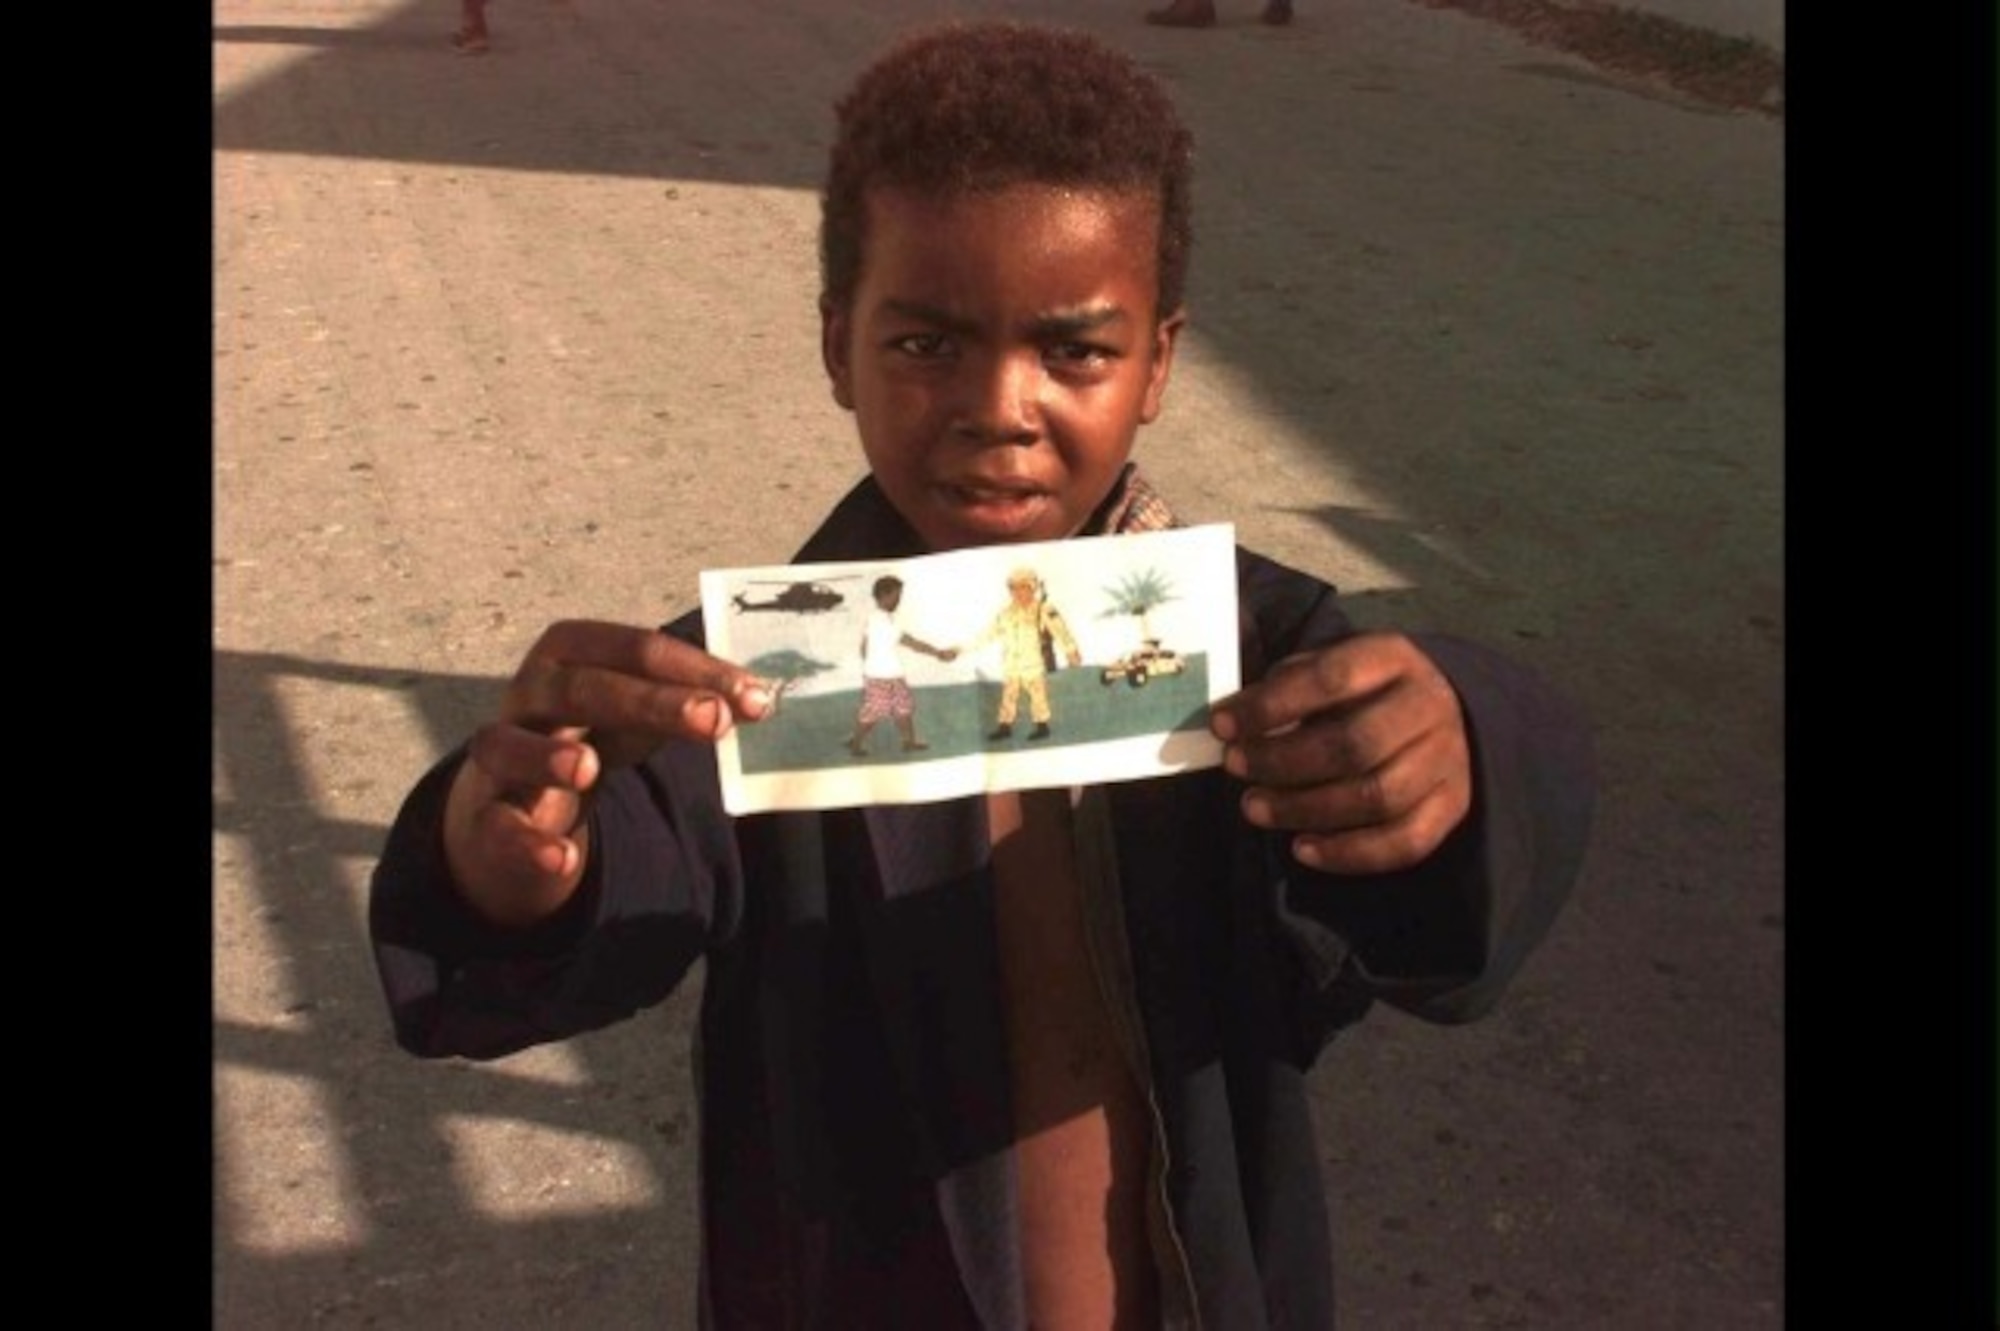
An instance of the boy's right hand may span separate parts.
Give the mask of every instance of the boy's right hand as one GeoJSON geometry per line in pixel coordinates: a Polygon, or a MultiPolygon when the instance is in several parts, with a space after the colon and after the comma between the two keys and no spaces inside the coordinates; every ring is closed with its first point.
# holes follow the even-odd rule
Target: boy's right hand
{"type": "Polygon", "coordinates": [[[476,909],[499,925],[530,925],[557,910],[580,883],[589,852],[584,814],[588,794],[606,769],[638,763],[670,738],[717,741],[740,720],[759,720],[773,710],[775,689],[744,669],[655,630],[598,621],[562,621],[548,627],[523,659],[505,693],[499,718],[475,732],[448,796],[443,829],[447,862],[461,893],[476,909]]]}

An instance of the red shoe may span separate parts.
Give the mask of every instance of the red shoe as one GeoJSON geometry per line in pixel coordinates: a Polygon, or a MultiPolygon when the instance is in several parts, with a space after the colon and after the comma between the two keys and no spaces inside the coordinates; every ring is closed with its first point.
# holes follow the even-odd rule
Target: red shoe
{"type": "Polygon", "coordinates": [[[1212,0],[1174,0],[1162,9],[1147,12],[1144,16],[1146,23],[1158,26],[1190,28],[1204,28],[1213,26],[1216,22],[1216,14],[1212,0]]]}

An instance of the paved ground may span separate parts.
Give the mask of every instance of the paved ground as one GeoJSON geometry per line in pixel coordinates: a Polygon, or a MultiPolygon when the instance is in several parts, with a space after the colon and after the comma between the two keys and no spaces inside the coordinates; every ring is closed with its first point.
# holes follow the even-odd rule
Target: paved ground
{"type": "MultiPolygon", "coordinates": [[[[490,1065],[420,1064],[391,1047],[362,932],[365,881],[395,802],[426,762],[473,723],[539,625],[560,614],[657,621],[692,603],[698,568],[781,559],[859,468],[848,425],[816,380],[812,203],[832,96],[905,23],[945,13],[1059,18],[1104,34],[1158,69],[1181,97],[1203,145],[1193,342],[1142,458],[1193,517],[1233,519],[1251,545],[1334,576],[1367,622],[1447,626],[1512,648],[1579,695],[1601,727],[1603,821],[1579,898],[1502,1011],[1480,1026],[1437,1031],[1387,1013],[1332,1051],[1316,1077],[1345,1305],[1355,1328],[1775,1328],[1784,1324],[1781,402],[1782,121],[1635,79],[1463,10],[1394,0],[1306,0],[1295,28],[1264,30],[1241,0],[1206,34],[1148,29],[1131,0],[725,5],[703,0],[499,0],[489,58],[450,55],[451,0],[219,0],[215,7],[215,1326],[680,1328],[690,1324],[692,1124],[684,1058],[694,991],[618,1030],[490,1065]]],[[[1776,42],[1775,4],[1755,8],[1747,35],[1776,42]]]]}

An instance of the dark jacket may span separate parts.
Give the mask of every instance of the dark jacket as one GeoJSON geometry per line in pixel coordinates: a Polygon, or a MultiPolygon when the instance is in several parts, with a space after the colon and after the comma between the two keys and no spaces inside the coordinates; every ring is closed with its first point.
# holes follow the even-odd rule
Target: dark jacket
{"type": "MultiPolygon", "coordinates": [[[[456,754],[425,775],[400,811],[373,879],[370,928],[398,1042],[416,1055],[491,1058],[615,1022],[667,997],[698,959],[706,962],[697,1061],[701,1105],[702,1325],[733,1328],[1023,1328],[1013,1213],[1008,1093],[983,799],[732,819],[723,812],[712,750],[679,742],[606,779],[593,813],[593,860],[583,889],[556,919],[526,935],[488,929],[454,897],[441,857],[440,814],[456,754]]],[[[1326,1042],[1379,999],[1430,1021],[1463,1022],[1484,1014],[1548,927],[1578,872],[1593,799],[1589,744],[1579,718],[1518,666],[1466,642],[1420,638],[1460,695],[1472,741],[1476,797],[1470,818],[1418,869],[1361,879],[1316,875],[1236,814],[1241,784],[1218,769],[1097,787],[1085,802],[1107,893],[1091,910],[1155,1117],[1154,1239],[1170,1323],[1234,1331],[1333,1324],[1330,1240],[1305,1076],[1326,1042]]],[[[1354,632],[1326,584],[1239,549],[1244,681],[1283,656],[1354,632]]],[[[799,554],[800,562],[905,557],[921,550],[873,485],[864,480],[799,554]]],[[[668,630],[700,642],[698,614],[668,630]]]]}

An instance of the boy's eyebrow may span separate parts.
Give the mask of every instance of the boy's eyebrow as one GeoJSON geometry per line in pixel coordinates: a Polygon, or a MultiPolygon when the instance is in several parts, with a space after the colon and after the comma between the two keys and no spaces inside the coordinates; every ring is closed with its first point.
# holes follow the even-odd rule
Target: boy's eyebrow
{"type": "Polygon", "coordinates": [[[1127,318],[1127,311],[1121,306],[1107,303],[1075,309],[1054,311],[1035,319],[1035,326],[1038,331],[1048,336],[1072,336],[1091,332],[1127,318]]]}
{"type": "MultiPolygon", "coordinates": [[[[1072,336],[1093,331],[1128,317],[1128,312],[1118,304],[1105,303],[1076,308],[1056,310],[1034,317],[1031,328],[1039,336],[1072,336]]],[[[964,334],[978,331],[976,321],[921,301],[887,298],[882,303],[882,308],[889,313],[953,333],[964,334]]]]}

